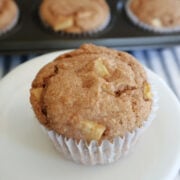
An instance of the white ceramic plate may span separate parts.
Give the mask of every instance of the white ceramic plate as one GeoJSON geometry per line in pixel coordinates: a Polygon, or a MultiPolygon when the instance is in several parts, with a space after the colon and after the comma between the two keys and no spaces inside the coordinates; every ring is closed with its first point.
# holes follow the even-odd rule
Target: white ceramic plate
{"type": "Polygon", "coordinates": [[[0,83],[0,180],[71,180],[86,180],[121,180],[158,180],[173,179],[177,172],[180,165],[180,106],[177,100],[171,91],[166,85],[158,76],[151,72],[149,72],[159,93],[159,109],[157,113],[157,117],[153,122],[151,126],[144,134],[144,135],[134,149],[128,156],[113,164],[104,166],[95,166],[93,167],[80,165],[64,159],[59,154],[55,149],[53,145],[48,138],[42,131],[32,111],[29,101],[29,91],[31,83],[36,73],[43,65],[57,57],[57,56],[63,52],[56,52],[36,58],[20,66],[7,75],[0,83]]]}

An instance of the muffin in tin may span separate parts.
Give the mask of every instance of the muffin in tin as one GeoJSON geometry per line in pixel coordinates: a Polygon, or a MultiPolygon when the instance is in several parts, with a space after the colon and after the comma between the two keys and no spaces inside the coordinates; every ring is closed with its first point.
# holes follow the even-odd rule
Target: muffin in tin
{"type": "Polygon", "coordinates": [[[52,62],[43,67],[38,73],[33,81],[30,93],[30,101],[38,120],[45,129],[57,148],[67,157],[84,164],[104,164],[116,161],[122,156],[126,154],[139,138],[144,129],[150,124],[154,114],[155,98],[151,89],[151,85],[147,78],[146,73],[142,66],[130,55],[124,52],[117,51],[103,47],[96,46],[91,44],[85,44],[78,49],[60,56],[52,62]]]}
{"type": "Polygon", "coordinates": [[[106,27],[110,19],[110,10],[108,5],[105,0],[52,0],[54,1],[48,0],[43,0],[40,6],[39,13],[40,17],[42,21],[45,25],[50,27],[56,32],[63,32],[76,34],[89,33],[100,31],[106,27]]]}
{"type": "Polygon", "coordinates": [[[17,4],[16,5],[15,1],[11,0],[0,0],[0,34],[5,33],[13,28],[16,24],[18,20],[19,14],[19,10],[17,4]]]}
{"type": "Polygon", "coordinates": [[[175,1],[169,0],[153,0],[149,1],[145,0],[130,0],[127,2],[126,9],[127,13],[130,19],[136,24],[143,28],[151,31],[160,32],[171,32],[180,31],[180,1],[178,0],[173,0],[175,1]]]}

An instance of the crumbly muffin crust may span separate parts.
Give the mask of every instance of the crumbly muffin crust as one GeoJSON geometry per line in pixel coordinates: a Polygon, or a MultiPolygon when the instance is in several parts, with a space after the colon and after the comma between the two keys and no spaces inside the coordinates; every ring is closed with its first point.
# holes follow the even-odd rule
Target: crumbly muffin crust
{"type": "Polygon", "coordinates": [[[129,54],[90,44],[85,44],[78,49],[60,56],[52,62],[43,67],[36,76],[32,84],[30,100],[34,111],[40,123],[46,127],[66,137],[78,140],[82,139],[88,141],[95,140],[100,141],[106,139],[111,140],[117,136],[124,136],[126,132],[131,132],[138,127],[141,127],[148,116],[151,110],[152,99],[150,87],[147,81],[146,73],[141,65],[129,54]]]}
{"type": "Polygon", "coordinates": [[[17,20],[19,11],[18,12],[18,8],[16,4],[13,0],[0,0],[0,32],[3,32],[10,29],[13,25],[14,26],[17,20]]]}
{"type": "Polygon", "coordinates": [[[54,31],[62,31],[71,33],[75,33],[90,32],[104,27],[107,22],[109,18],[110,12],[109,8],[105,0],[52,0],[54,1],[48,0],[44,0],[41,5],[40,8],[40,16],[43,22],[53,28],[54,31]]]}
{"type": "Polygon", "coordinates": [[[175,1],[169,0],[149,0],[151,1],[143,0],[132,0],[130,4],[130,8],[133,13],[138,19],[146,24],[153,26],[157,28],[162,28],[166,27],[168,28],[175,27],[180,27],[180,1],[178,0],[173,0],[175,1]]]}

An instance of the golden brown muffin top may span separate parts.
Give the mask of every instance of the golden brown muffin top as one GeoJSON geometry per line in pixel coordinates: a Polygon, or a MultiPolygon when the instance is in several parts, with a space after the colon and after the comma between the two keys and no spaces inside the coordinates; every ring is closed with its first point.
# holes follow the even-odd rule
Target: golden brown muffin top
{"type": "Polygon", "coordinates": [[[17,16],[18,10],[16,3],[12,0],[0,0],[0,30],[4,29],[10,25],[14,20],[17,16]]]}
{"type": "Polygon", "coordinates": [[[132,0],[131,5],[130,3],[130,8],[135,15],[143,22],[157,28],[169,27],[173,27],[180,26],[180,1],[178,0],[132,0]]]}
{"type": "Polygon", "coordinates": [[[52,0],[44,0],[41,5],[40,8],[40,16],[43,21],[44,22],[48,25],[52,27],[55,31],[62,31],[74,33],[78,33],[96,30],[102,26],[106,23],[110,13],[109,8],[105,0],[52,0]]]}
{"type": "Polygon", "coordinates": [[[138,127],[141,127],[142,123],[146,120],[150,112],[152,103],[150,87],[147,81],[146,74],[142,66],[129,54],[102,47],[89,44],[85,44],[78,49],[60,56],[56,59],[45,66],[39,71],[32,84],[30,100],[34,111],[41,124],[54,131],[69,138],[73,138],[77,140],[83,139],[89,142],[93,139],[99,141],[106,139],[112,140],[115,136],[124,136],[127,131],[131,132],[138,127]]]}

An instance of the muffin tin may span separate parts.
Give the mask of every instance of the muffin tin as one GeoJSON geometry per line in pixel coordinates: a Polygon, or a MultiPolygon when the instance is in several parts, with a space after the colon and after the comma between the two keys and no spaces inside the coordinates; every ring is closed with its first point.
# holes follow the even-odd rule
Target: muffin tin
{"type": "Polygon", "coordinates": [[[111,20],[109,24],[103,31],[89,35],[88,34],[82,35],[78,35],[58,33],[54,32],[50,29],[44,26],[40,20],[38,14],[38,10],[41,0],[30,0],[32,1],[24,0],[16,0],[20,10],[20,16],[18,24],[10,31],[0,36],[0,53],[15,53],[46,52],[65,49],[75,48],[79,46],[84,43],[93,43],[110,47],[115,48],[126,50],[131,50],[137,48],[161,47],[173,45],[180,44],[180,32],[176,33],[163,34],[150,32],[142,29],[136,26],[130,21],[125,12],[124,7],[126,0],[107,0],[108,3],[111,9],[111,20]]]}

